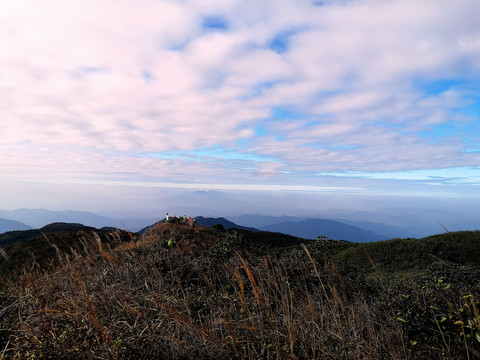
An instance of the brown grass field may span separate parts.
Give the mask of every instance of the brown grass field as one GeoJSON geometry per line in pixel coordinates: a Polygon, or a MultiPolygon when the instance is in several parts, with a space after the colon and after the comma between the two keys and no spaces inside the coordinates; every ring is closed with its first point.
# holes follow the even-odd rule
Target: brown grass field
{"type": "MultiPolygon", "coordinates": [[[[409,246],[406,240],[363,245],[337,241],[312,241],[265,233],[254,234],[244,231],[213,229],[199,226],[194,229],[186,225],[158,224],[138,240],[113,233],[107,241],[94,232],[83,234],[80,240],[62,249],[50,241],[46,258],[35,258],[34,253],[22,265],[2,274],[0,289],[0,359],[480,359],[480,321],[478,300],[480,291],[479,263],[473,258],[480,247],[479,232],[466,234],[456,233],[437,239],[420,240],[409,246]],[[398,246],[406,246],[413,252],[422,242],[428,243],[426,258],[400,253],[398,246]],[[433,244],[458,242],[457,247],[439,246],[440,255],[433,244]],[[473,247],[464,253],[459,250],[468,245],[473,247]],[[416,259],[414,264],[408,264],[409,259],[416,259]],[[169,240],[173,241],[171,248],[166,245],[169,240]]],[[[0,256],[4,265],[12,262],[13,250],[4,248],[0,256]]]]}

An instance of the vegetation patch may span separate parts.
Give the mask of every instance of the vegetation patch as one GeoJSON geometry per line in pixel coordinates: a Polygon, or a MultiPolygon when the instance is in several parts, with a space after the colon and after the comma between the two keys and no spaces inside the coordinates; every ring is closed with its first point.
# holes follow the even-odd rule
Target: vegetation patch
{"type": "MultiPolygon", "coordinates": [[[[13,273],[3,275],[0,291],[0,358],[50,358],[123,359],[171,358],[180,359],[308,359],[451,359],[480,357],[480,271],[479,264],[474,259],[480,241],[478,232],[462,232],[421,239],[398,239],[387,242],[359,244],[330,240],[305,240],[279,234],[172,224],[158,224],[136,239],[134,234],[111,234],[85,233],[81,239],[62,248],[50,236],[50,253],[54,249],[55,257],[39,255],[46,244],[39,247],[34,266],[29,260],[13,273]]],[[[4,268],[20,250],[7,248],[0,264],[4,268]]]]}

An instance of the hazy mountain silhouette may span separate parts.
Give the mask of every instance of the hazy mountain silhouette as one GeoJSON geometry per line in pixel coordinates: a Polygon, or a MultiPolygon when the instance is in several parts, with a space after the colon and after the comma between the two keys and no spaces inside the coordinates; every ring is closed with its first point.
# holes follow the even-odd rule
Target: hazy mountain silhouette
{"type": "MultiPolygon", "coordinates": [[[[120,219],[103,216],[91,212],[77,211],[54,211],[43,209],[24,209],[10,211],[4,210],[0,210],[0,217],[8,220],[20,222],[29,227],[26,228],[23,226],[14,227],[4,231],[23,230],[34,228],[40,228],[48,224],[57,222],[74,223],[79,223],[97,228],[108,227],[118,228],[123,230],[127,229],[130,231],[135,232],[155,222],[155,218],[138,219],[132,218],[120,219]]],[[[1,223],[0,228],[1,231],[1,223]]]]}
{"type": "Polygon", "coordinates": [[[279,232],[307,239],[315,239],[319,236],[323,235],[330,239],[343,240],[354,242],[367,242],[385,240],[389,238],[388,236],[380,235],[374,232],[333,220],[319,219],[306,219],[308,220],[296,221],[289,221],[277,224],[273,224],[259,228],[264,231],[279,232]]]}
{"type": "MultiPolygon", "coordinates": [[[[268,231],[279,232],[304,238],[315,239],[320,235],[336,239],[362,242],[386,239],[401,235],[401,230],[382,224],[376,224],[364,222],[360,222],[347,224],[341,221],[314,219],[309,219],[287,216],[274,217],[276,216],[245,215],[232,218],[237,221],[232,221],[222,217],[206,217],[200,216],[196,217],[197,224],[209,227],[220,223],[225,229],[234,228],[253,231],[268,231]]],[[[90,212],[76,211],[54,211],[42,209],[20,209],[12,211],[0,210],[0,217],[7,221],[11,221],[10,226],[1,232],[16,230],[26,230],[30,228],[40,228],[48,224],[61,222],[82,224],[96,228],[117,228],[142,233],[153,224],[159,223],[154,218],[144,219],[126,219],[122,220],[98,215],[90,212]]]]}
{"type": "MultiPolygon", "coordinates": [[[[241,224],[244,226],[251,226],[255,228],[263,230],[269,226],[274,226],[286,222],[298,223],[312,218],[285,216],[246,215],[241,215],[243,216],[229,217],[230,220],[236,223],[241,224]]],[[[375,223],[367,221],[354,221],[341,218],[329,218],[325,220],[333,220],[343,224],[351,225],[361,229],[370,231],[378,234],[382,234],[383,239],[398,237],[408,237],[413,236],[408,232],[406,232],[404,228],[381,223],[375,223]]]]}
{"type": "Polygon", "coordinates": [[[361,228],[365,230],[371,231],[378,234],[388,235],[388,238],[402,238],[415,237],[415,232],[408,228],[391,225],[366,221],[352,221],[339,218],[341,219],[333,219],[343,223],[361,228]]]}
{"type": "Polygon", "coordinates": [[[28,230],[33,228],[21,222],[13,220],[3,219],[5,218],[0,218],[0,234],[10,231],[21,230],[28,230]]]}
{"type": "Polygon", "coordinates": [[[239,229],[252,231],[256,232],[259,231],[258,229],[251,227],[242,226],[237,224],[222,217],[217,218],[213,218],[209,217],[207,218],[200,216],[195,218],[198,225],[203,225],[209,227],[213,227],[211,226],[219,224],[221,225],[226,229],[234,228],[239,229]]]}
{"type": "Polygon", "coordinates": [[[254,215],[240,215],[242,216],[228,217],[228,219],[238,224],[242,224],[244,226],[251,227],[259,229],[265,226],[291,221],[291,222],[295,222],[305,220],[308,218],[304,218],[289,216],[276,216],[254,215]]]}
{"type": "Polygon", "coordinates": [[[458,210],[455,217],[449,212],[440,208],[436,209],[423,207],[416,208],[408,207],[390,207],[376,210],[375,212],[369,211],[352,211],[344,210],[331,213],[328,218],[370,230],[377,233],[390,235],[392,237],[402,237],[400,238],[412,237],[419,238],[445,231],[442,225],[450,231],[473,230],[478,229],[478,217],[475,219],[475,212],[469,213],[464,210],[458,210]]]}
{"type": "Polygon", "coordinates": [[[22,222],[34,228],[40,228],[48,224],[57,222],[74,223],[80,223],[99,228],[105,226],[110,226],[121,227],[123,223],[119,220],[101,216],[90,212],[76,211],[54,211],[42,209],[24,209],[26,208],[9,211],[4,210],[0,211],[0,217],[22,222]]]}

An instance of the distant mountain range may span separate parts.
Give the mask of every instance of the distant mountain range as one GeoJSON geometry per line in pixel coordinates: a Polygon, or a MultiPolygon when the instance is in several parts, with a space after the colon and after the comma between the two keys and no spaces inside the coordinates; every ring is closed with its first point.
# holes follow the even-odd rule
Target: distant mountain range
{"type": "MultiPolygon", "coordinates": [[[[364,217],[373,219],[373,221],[360,220],[362,216],[351,216],[326,218],[322,216],[305,218],[300,217],[284,216],[277,217],[273,216],[255,215],[245,215],[233,217],[228,217],[228,219],[236,223],[257,228],[263,230],[267,230],[269,225],[273,225],[280,224],[284,222],[301,222],[312,218],[334,220],[341,223],[354,226],[366,230],[368,230],[377,234],[381,234],[384,239],[416,237],[418,238],[436,233],[442,230],[439,225],[437,230],[431,230],[412,225],[407,226],[391,225],[392,219],[387,216],[383,217],[384,222],[378,220],[374,213],[361,214],[364,217]]],[[[412,223],[406,220],[406,223],[412,223]]],[[[311,236],[316,235],[312,233],[311,236]]]]}
{"type": "Polygon", "coordinates": [[[0,233],[15,230],[20,230],[37,229],[49,224],[57,222],[74,223],[78,223],[97,228],[108,227],[112,227],[135,232],[159,220],[154,218],[137,219],[133,218],[119,219],[112,218],[99,215],[90,212],[76,211],[54,211],[42,209],[18,209],[12,211],[0,210],[0,218],[5,220],[5,226],[0,220],[0,233]],[[16,226],[12,223],[8,223],[7,221],[19,222],[16,226]]]}
{"type": "Polygon", "coordinates": [[[225,229],[235,228],[239,229],[252,231],[256,232],[260,230],[257,229],[252,227],[247,227],[239,225],[226,219],[222,217],[216,218],[207,218],[200,216],[195,218],[197,224],[209,227],[211,227],[218,224],[222,225],[225,229]]]}
{"type": "MultiPolygon", "coordinates": [[[[265,231],[278,232],[309,239],[315,239],[319,236],[324,236],[331,239],[344,240],[359,242],[384,240],[396,237],[414,237],[403,227],[380,223],[351,219],[306,218],[287,216],[276,217],[272,216],[250,215],[244,215],[235,217],[196,217],[198,224],[209,226],[220,224],[226,228],[235,228],[253,231],[265,231]]],[[[8,231],[19,230],[38,229],[48,224],[58,222],[77,223],[96,228],[109,227],[138,232],[160,221],[164,217],[154,218],[137,218],[121,219],[108,217],[89,212],[75,211],[53,211],[42,209],[20,209],[11,211],[0,210],[0,234],[8,231]]]]}
{"type": "Polygon", "coordinates": [[[353,242],[370,242],[382,240],[387,240],[389,237],[385,235],[380,235],[372,231],[367,230],[351,225],[346,224],[335,220],[319,219],[305,219],[307,220],[295,221],[288,221],[261,227],[260,230],[274,232],[278,232],[306,239],[316,239],[319,237],[338,240],[345,240],[353,242]]]}
{"type": "Polygon", "coordinates": [[[32,229],[32,227],[23,223],[18,221],[1,218],[0,219],[0,234],[3,233],[10,231],[23,230],[28,230],[32,229]]]}
{"type": "Polygon", "coordinates": [[[302,218],[290,216],[275,216],[253,215],[242,215],[240,216],[232,217],[228,217],[229,220],[242,225],[257,228],[259,229],[266,226],[270,225],[277,224],[289,221],[295,222],[305,220],[307,219],[302,218]]]}
{"type": "MultiPolygon", "coordinates": [[[[261,231],[276,232],[294,236],[306,239],[317,239],[320,235],[330,239],[341,240],[345,240],[353,242],[369,242],[389,239],[387,235],[380,235],[374,232],[333,220],[319,219],[308,219],[304,220],[295,218],[295,221],[286,221],[256,228],[243,226],[237,224],[222,217],[218,218],[211,218],[197,217],[197,224],[199,224],[210,227],[217,224],[221,225],[226,229],[234,228],[252,231],[261,231]]],[[[258,221],[259,226],[262,221],[258,221]]],[[[290,217],[281,217],[284,219],[290,217]]]]}

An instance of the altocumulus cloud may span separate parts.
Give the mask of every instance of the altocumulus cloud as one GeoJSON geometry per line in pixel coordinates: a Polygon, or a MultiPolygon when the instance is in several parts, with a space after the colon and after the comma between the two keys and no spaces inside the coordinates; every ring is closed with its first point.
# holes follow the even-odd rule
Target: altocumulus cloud
{"type": "MultiPolygon", "coordinates": [[[[351,174],[377,174],[386,172],[399,181],[405,180],[404,171],[426,171],[434,177],[436,169],[462,169],[462,174],[475,174],[480,161],[479,116],[480,3],[476,0],[431,0],[287,1],[152,1],[100,1],[15,0],[0,4],[0,48],[1,176],[5,180],[124,181],[171,183],[286,185],[323,187],[329,176],[352,178],[351,174]]],[[[478,177],[471,175],[471,181],[462,180],[457,183],[476,182],[478,177]]]]}

